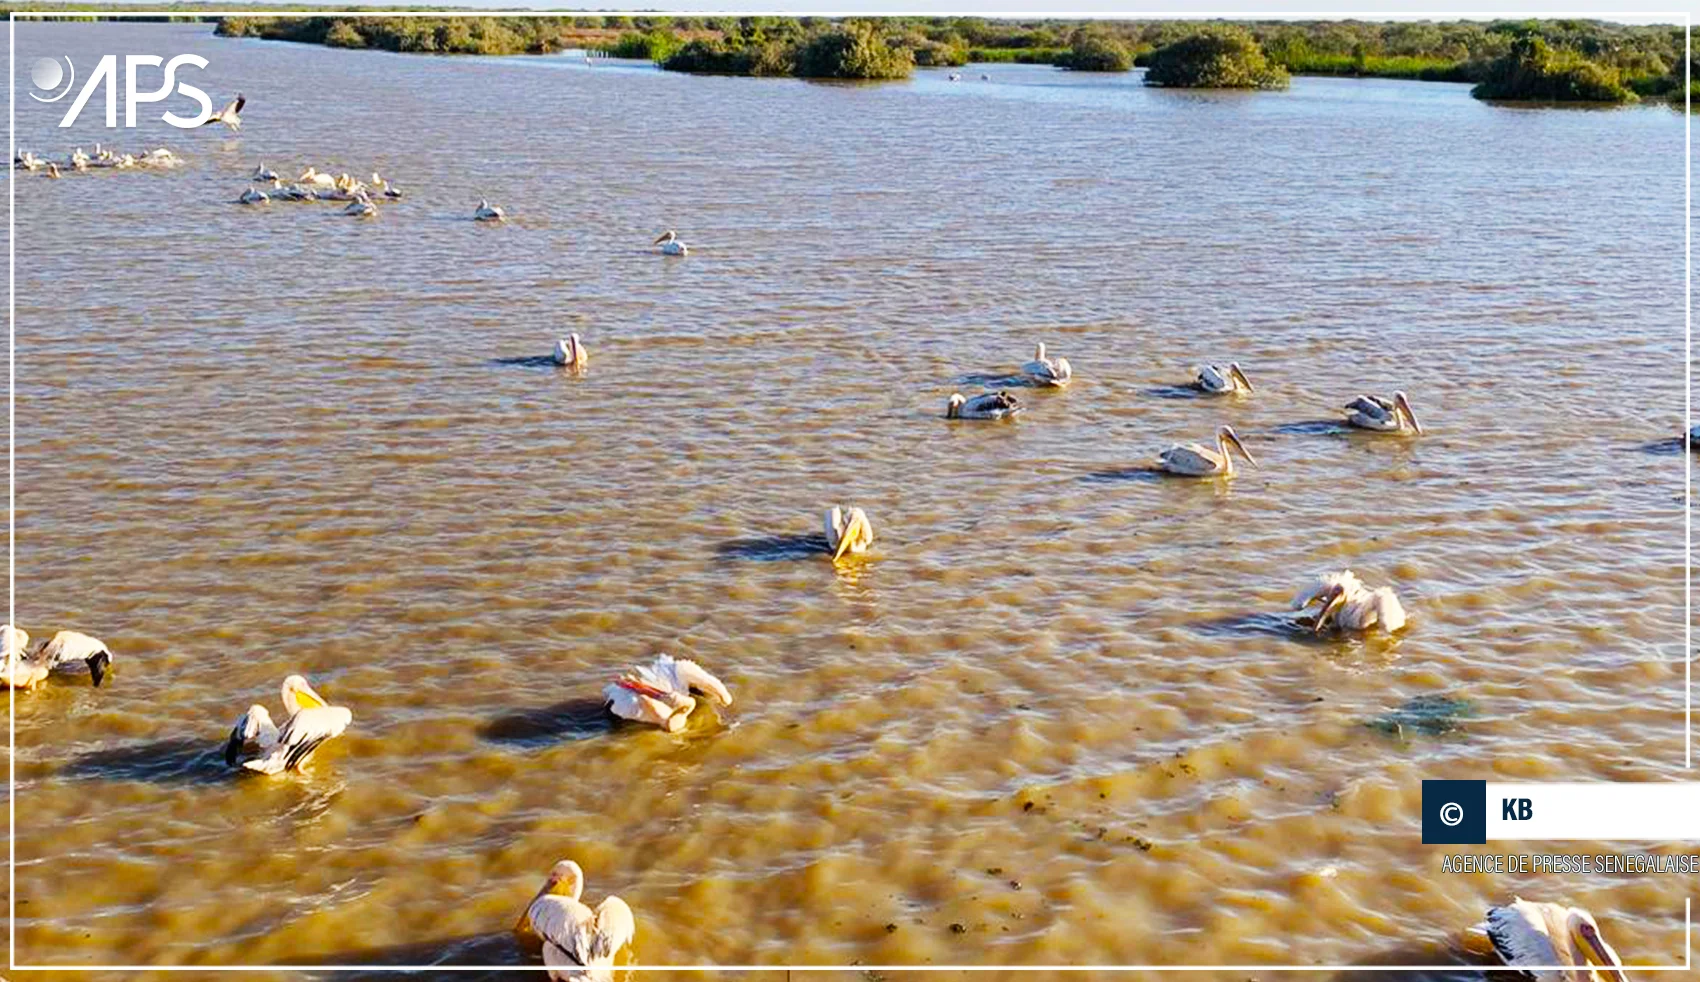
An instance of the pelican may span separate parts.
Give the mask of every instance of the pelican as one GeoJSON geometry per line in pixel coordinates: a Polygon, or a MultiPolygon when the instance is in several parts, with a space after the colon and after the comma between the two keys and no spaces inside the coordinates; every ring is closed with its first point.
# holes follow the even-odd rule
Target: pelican
{"type": "Polygon", "coordinates": [[[956,73],[952,72],[947,76],[948,80],[952,82],[960,81],[961,77],[962,77],[960,73],[956,73]]]}
{"type": "Polygon", "coordinates": [[[662,254],[672,256],[683,256],[688,255],[688,247],[682,240],[678,239],[676,232],[669,229],[656,239],[653,244],[660,245],[662,254]]]}
{"type": "Polygon", "coordinates": [[[371,176],[370,186],[380,191],[385,197],[394,198],[400,198],[404,195],[401,190],[395,187],[374,171],[371,176]]]}
{"type": "Polygon", "coordinates": [[[480,200],[473,217],[477,221],[486,221],[505,222],[505,212],[501,207],[490,205],[486,198],[480,200]]]}
{"type": "Polygon", "coordinates": [[[62,177],[59,165],[55,162],[49,162],[47,165],[47,172],[46,176],[51,179],[58,179],[62,177]]]}
{"type": "Polygon", "coordinates": [[[286,184],[279,179],[273,178],[270,195],[274,199],[292,201],[306,201],[317,200],[319,196],[317,192],[300,184],[286,184]]]}
{"type": "Polygon", "coordinates": [[[137,159],[131,154],[126,153],[111,160],[110,166],[119,169],[129,169],[137,166],[137,159]]]}
{"type": "Polygon", "coordinates": [[[1412,410],[1404,391],[1394,392],[1392,400],[1372,395],[1361,395],[1345,406],[1346,421],[1350,426],[1381,432],[1414,432],[1420,436],[1423,431],[1412,410]]]}
{"type": "Polygon", "coordinates": [[[622,718],[657,725],[669,733],[682,730],[697,703],[692,693],[703,695],[723,707],[731,706],[732,698],[728,689],[716,678],[693,661],[660,654],[651,666],[638,666],[603,688],[609,711],[622,718]]]}
{"type": "Polygon", "coordinates": [[[846,554],[862,554],[873,544],[874,536],[871,522],[861,508],[853,507],[844,510],[835,505],[825,516],[825,526],[834,561],[838,561],[846,554]]]}
{"type": "Polygon", "coordinates": [[[110,668],[112,656],[109,648],[97,638],[74,631],[59,631],[40,649],[35,653],[35,657],[45,661],[49,670],[56,671],[62,668],[86,665],[94,686],[98,688],[110,668]]]}
{"type": "Polygon", "coordinates": [[[1202,392],[1211,395],[1231,394],[1241,392],[1250,393],[1255,390],[1237,363],[1230,363],[1226,369],[1216,365],[1205,365],[1196,369],[1196,377],[1193,387],[1202,392]]]}
{"type": "Polygon", "coordinates": [[[222,109],[214,113],[200,125],[209,125],[213,123],[222,123],[233,131],[239,131],[241,124],[240,113],[245,105],[245,100],[242,94],[238,93],[233,101],[228,104],[222,109]]]}
{"type": "Polygon", "coordinates": [[[593,910],[580,901],[585,876],[578,864],[570,860],[562,860],[553,867],[546,881],[515,924],[515,933],[538,936],[542,943],[544,962],[551,980],[610,980],[615,956],[619,950],[632,942],[635,934],[635,922],[629,906],[617,896],[608,896],[593,910]]]}
{"type": "Polygon", "coordinates": [[[310,686],[302,675],[290,675],[282,682],[281,699],[288,718],[281,729],[276,727],[264,705],[253,705],[238,719],[227,740],[225,755],[227,763],[234,766],[243,750],[251,748],[251,756],[241,763],[247,769],[266,774],[277,774],[289,769],[303,770],[314,752],[326,741],[340,735],[352,721],[351,712],[346,707],[332,706],[310,686]]]}
{"type": "Polygon", "coordinates": [[[279,176],[276,172],[266,168],[262,161],[256,167],[251,177],[251,180],[260,182],[277,180],[279,176]]]}
{"type": "Polygon", "coordinates": [[[344,209],[343,214],[358,217],[373,217],[377,216],[377,210],[366,193],[362,191],[354,195],[349,205],[344,209]]]}
{"type": "Polygon", "coordinates": [[[1484,923],[1476,927],[1483,932],[1508,967],[1573,966],[1571,971],[1537,971],[1532,973],[1537,982],[1598,982],[1602,979],[1624,982],[1628,979],[1616,952],[1603,938],[1593,917],[1585,909],[1544,902],[1537,903],[1515,898],[1511,904],[1489,908],[1484,923]]]}
{"type": "Polygon", "coordinates": [[[1006,391],[979,394],[970,399],[959,393],[953,393],[948,400],[946,417],[950,419],[993,420],[1013,418],[1024,410],[1014,396],[1006,391]]]}
{"type": "Polygon", "coordinates": [[[182,161],[169,148],[159,147],[144,154],[137,160],[143,166],[175,167],[182,161]]]}
{"type": "Polygon", "coordinates": [[[1390,635],[1406,625],[1406,613],[1391,587],[1370,590],[1349,569],[1335,573],[1322,574],[1292,598],[1291,609],[1304,610],[1313,605],[1320,605],[1313,624],[1314,633],[1321,634],[1331,626],[1341,631],[1368,631],[1378,625],[1390,635]]]}
{"type": "Polygon", "coordinates": [[[26,654],[30,638],[26,631],[7,624],[0,627],[0,640],[4,646],[3,665],[0,669],[0,687],[31,690],[50,675],[50,669],[43,659],[26,654]]]}
{"type": "Polygon", "coordinates": [[[306,185],[316,188],[333,188],[336,182],[334,177],[328,174],[317,172],[314,166],[308,166],[304,172],[297,179],[297,183],[306,185]]]}
{"type": "Polygon", "coordinates": [[[243,194],[239,197],[238,202],[246,205],[261,204],[269,203],[270,198],[266,193],[257,189],[251,184],[243,194]]]}
{"type": "Polygon", "coordinates": [[[1036,346],[1034,359],[1021,367],[1021,372],[1036,384],[1054,387],[1065,387],[1072,380],[1072,370],[1066,358],[1059,357],[1054,362],[1047,357],[1044,342],[1039,342],[1036,346]]]}
{"type": "Polygon", "coordinates": [[[39,158],[31,151],[24,150],[17,154],[15,158],[15,166],[21,167],[26,170],[33,171],[43,166],[44,161],[39,158]]]}
{"type": "Polygon", "coordinates": [[[566,338],[557,340],[551,359],[557,365],[583,371],[588,365],[588,354],[577,333],[571,333],[566,338]]]}
{"type": "Polygon", "coordinates": [[[86,152],[81,147],[77,147],[73,152],[69,159],[70,165],[74,171],[82,172],[87,170],[89,166],[90,158],[86,152]]]}
{"type": "Polygon", "coordinates": [[[1186,476],[1232,476],[1235,471],[1230,450],[1236,451],[1255,468],[1259,466],[1246,449],[1231,426],[1224,425],[1218,429],[1215,450],[1196,444],[1170,446],[1159,455],[1159,465],[1163,471],[1186,476]]]}

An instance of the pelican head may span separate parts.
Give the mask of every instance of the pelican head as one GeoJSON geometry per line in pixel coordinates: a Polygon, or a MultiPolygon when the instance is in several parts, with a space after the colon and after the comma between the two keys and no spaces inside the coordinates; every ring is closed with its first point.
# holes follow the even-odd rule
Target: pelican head
{"type": "Polygon", "coordinates": [[[1394,393],[1394,400],[1397,413],[1402,413],[1414,431],[1420,435],[1424,432],[1414,413],[1406,394],[1401,390],[1394,393]]]}
{"type": "Polygon", "coordinates": [[[1056,376],[1059,381],[1067,381],[1072,379],[1072,369],[1066,357],[1059,357],[1055,363],[1055,372],[1056,376]]]}
{"type": "Polygon", "coordinates": [[[86,661],[90,674],[92,686],[98,688],[109,670],[111,662],[110,653],[103,649],[90,656],[86,661]]]}
{"type": "Polygon", "coordinates": [[[714,676],[693,661],[686,659],[677,659],[675,663],[675,671],[680,681],[684,682],[691,690],[702,693],[722,707],[729,707],[732,703],[732,697],[727,687],[714,676]]]}
{"type": "Polygon", "coordinates": [[[676,240],[677,236],[675,230],[667,230],[653,242],[658,245],[676,240]]]}
{"type": "Polygon", "coordinates": [[[1317,613],[1313,628],[1315,634],[1323,633],[1330,621],[1345,604],[1347,600],[1347,590],[1345,585],[1341,583],[1335,583],[1321,598],[1321,607],[1317,613]]]}
{"type": "Polygon", "coordinates": [[[1579,908],[1571,908],[1566,920],[1566,925],[1572,939],[1588,965],[1600,967],[1602,974],[1616,982],[1626,982],[1626,976],[1622,969],[1622,963],[1615,951],[1603,938],[1593,917],[1586,911],[1579,908]]]}
{"type": "Polygon", "coordinates": [[[1230,363],[1229,367],[1229,371],[1232,378],[1237,380],[1247,393],[1254,391],[1253,387],[1249,380],[1237,363],[1230,363]]]}
{"type": "Polygon", "coordinates": [[[960,418],[961,408],[966,404],[966,398],[960,393],[953,393],[949,398],[947,405],[947,418],[960,418]]]}
{"type": "Polygon", "coordinates": [[[522,934],[534,933],[531,927],[529,915],[531,906],[544,896],[553,895],[562,895],[576,901],[582,894],[584,878],[582,869],[576,862],[569,860],[561,860],[553,866],[543,885],[521,913],[515,925],[515,931],[522,934]]]}
{"type": "Polygon", "coordinates": [[[323,708],[329,704],[309,684],[303,676],[293,673],[282,682],[281,701],[291,716],[304,709],[323,708]]]}
{"type": "Polygon", "coordinates": [[[298,182],[312,182],[317,175],[315,166],[308,166],[304,171],[297,179],[298,182]]]}
{"type": "Polygon", "coordinates": [[[1222,446],[1222,452],[1225,458],[1229,447],[1235,450],[1254,468],[1260,467],[1245,447],[1231,426],[1223,425],[1218,432],[1218,441],[1222,446]]]}

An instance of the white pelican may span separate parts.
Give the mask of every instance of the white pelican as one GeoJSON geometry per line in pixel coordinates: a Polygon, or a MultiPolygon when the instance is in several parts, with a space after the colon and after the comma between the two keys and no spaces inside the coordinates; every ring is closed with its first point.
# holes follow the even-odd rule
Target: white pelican
{"type": "Polygon", "coordinates": [[[59,631],[33,656],[45,662],[50,671],[86,665],[94,686],[98,688],[111,666],[112,656],[109,648],[99,639],[74,631],[59,631]]]}
{"type": "Polygon", "coordinates": [[[395,187],[374,171],[371,176],[370,186],[380,191],[385,197],[394,198],[400,198],[404,195],[401,190],[395,187]]]}
{"type": "Polygon", "coordinates": [[[110,166],[119,169],[129,169],[137,166],[137,160],[133,155],[126,153],[111,161],[110,166]]]}
{"type": "Polygon", "coordinates": [[[263,204],[270,202],[270,197],[264,192],[257,189],[252,185],[249,185],[246,191],[239,197],[238,202],[246,205],[263,204]]]}
{"type": "Polygon", "coordinates": [[[1237,363],[1230,363],[1225,370],[1220,366],[1211,364],[1197,368],[1194,388],[1207,394],[1213,395],[1230,394],[1240,392],[1250,393],[1255,390],[1237,363]]]}
{"type": "Polygon", "coordinates": [[[49,162],[47,165],[47,172],[46,176],[51,179],[58,179],[62,177],[59,165],[55,162],[49,162]]]}
{"type": "Polygon", "coordinates": [[[304,172],[297,179],[297,183],[317,188],[334,188],[336,181],[332,175],[318,172],[314,166],[308,166],[304,172]]]}
{"type": "Polygon", "coordinates": [[[31,151],[26,150],[17,154],[15,158],[15,165],[30,171],[34,171],[42,166],[44,162],[31,151]]]}
{"type": "Polygon", "coordinates": [[[260,162],[251,176],[251,180],[261,182],[278,180],[279,176],[276,172],[266,168],[262,161],[260,162]]]}
{"type": "Polygon", "coordinates": [[[363,190],[362,191],[354,195],[353,199],[344,210],[342,214],[358,217],[374,217],[378,214],[375,206],[363,190]]]}
{"type": "Polygon", "coordinates": [[[662,254],[672,256],[683,256],[688,255],[688,247],[682,240],[678,239],[676,232],[672,230],[668,230],[658,237],[653,244],[660,245],[662,254]]]}
{"type": "Polygon", "coordinates": [[[1161,469],[1171,473],[1188,476],[1232,476],[1235,471],[1230,450],[1236,451],[1255,468],[1259,466],[1246,449],[1231,426],[1224,425],[1218,429],[1215,450],[1196,444],[1171,446],[1160,454],[1158,460],[1161,469]]]}
{"type": "Polygon", "coordinates": [[[77,147],[70,156],[69,161],[73,170],[80,172],[86,171],[88,169],[90,158],[86,152],[81,147],[77,147]]]}
{"type": "Polygon", "coordinates": [[[208,125],[214,123],[222,123],[233,131],[239,131],[241,123],[239,114],[245,105],[245,100],[242,94],[238,93],[234,99],[222,109],[212,114],[202,125],[208,125]]]}
{"type": "Polygon", "coordinates": [[[574,861],[562,860],[553,867],[543,886],[514,925],[516,933],[538,936],[542,942],[544,964],[551,980],[611,980],[614,958],[619,950],[632,942],[635,934],[635,921],[629,906],[617,896],[608,896],[593,910],[580,901],[584,882],[583,870],[574,861]]]}
{"type": "Polygon", "coordinates": [[[669,733],[683,729],[696,704],[693,692],[704,696],[724,707],[732,705],[732,698],[728,689],[716,678],[693,661],[660,654],[651,666],[638,666],[603,688],[609,711],[622,718],[657,725],[669,733]]]}
{"type": "Polygon", "coordinates": [[[0,627],[0,642],[4,645],[3,665],[0,669],[0,687],[31,690],[50,675],[50,669],[44,660],[27,654],[29,636],[26,631],[7,624],[0,627]]]}
{"type": "Polygon", "coordinates": [[[1330,627],[1343,631],[1367,631],[1378,626],[1391,635],[1406,625],[1406,613],[1391,587],[1370,590],[1349,570],[1321,575],[1294,597],[1290,607],[1295,610],[1303,610],[1314,604],[1320,605],[1312,628],[1318,635],[1330,627]]]}
{"type": "Polygon", "coordinates": [[[473,216],[475,221],[486,221],[505,222],[505,212],[500,206],[491,206],[487,199],[481,198],[473,216]]]}
{"type": "Polygon", "coordinates": [[[1404,391],[1394,392],[1393,400],[1371,395],[1361,395],[1345,406],[1346,421],[1350,426],[1381,432],[1414,432],[1420,435],[1424,431],[1414,415],[1404,391]]]}
{"type": "Polygon", "coordinates": [[[181,163],[181,159],[168,148],[164,147],[159,147],[144,154],[138,159],[139,163],[145,166],[174,167],[181,163]]]}
{"type": "Polygon", "coordinates": [[[567,338],[557,340],[552,357],[554,364],[583,371],[588,365],[588,354],[577,333],[570,333],[567,338]]]}
{"type": "Polygon", "coordinates": [[[1571,971],[1539,971],[1532,973],[1538,982],[1597,982],[1603,978],[1623,982],[1627,979],[1617,954],[1603,938],[1593,917],[1585,909],[1544,902],[1538,903],[1515,898],[1511,904],[1488,908],[1484,924],[1478,925],[1508,967],[1573,966],[1571,971]]]}
{"type": "Polygon", "coordinates": [[[310,757],[324,742],[341,734],[352,721],[352,714],[346,707],[332,706],[299,675],[290,675],[284,680],[281,690],[282,702],[288,717],[281,730],[274,726],[269,713],[262,705],[251,706],[236,723],[226,744],[226,762],[234,766],[241,751],[251,747],[253,756],[241,762],[245,768],[265,774],[277,774],[289,769],[303,770],[310,757]]]}
{"type": "Polygon", "coordinates": [[[1023,411],[1016,398],[1007,391],[979,394],[971,398],[966,398],[960,393],[953,393],[949,398],[946,417],[951,419],[998,420],[1014,417],[1023,411]]]}
{"type": "Polygon", "coordinates": [[[860,507],[851,507],[846,511],[835,505],[825,516],[825,526],[834,561],[838,561],[846,554],[861,554],[871,546],[874,540],[874,534],[870,520],[860,507]]]}
{"type": "Polygon", "coordinates": [[[1034,359],[1022,366],[1021,372],[1036,384],[1054,387],[1064,387],[1072,380],[1072,370],[1066,358],[1059,357],[1054,362],[1047,357],[1044,342],[1039,342],[1036,346],[1034,359]]]}

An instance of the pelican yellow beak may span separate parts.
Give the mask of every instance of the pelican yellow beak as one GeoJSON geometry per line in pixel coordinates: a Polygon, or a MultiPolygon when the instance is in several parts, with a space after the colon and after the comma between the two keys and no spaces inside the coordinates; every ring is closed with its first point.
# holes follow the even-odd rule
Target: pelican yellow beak
{"type": "Polygon", "coordinates": [[[1253,387],[1249,380],[1237,364],[1230,364],[1230,373],[1244,388],[1249,393],[1254,391],[1253,387]]]}
{"type": "Polygon", "coordinates": [[[1621,968],[1621,963],[1615,952],[1601,937],[1596,927],[1589,923],[1582,923],[1576,929],[1573,939],[1582,953],[1586,962],[1602,970],[1594,975],[1603,975],[1615,982],[1627,982],[1627,977],[1621,968]]]}
{"type": "Polygon", "coordinates": [[[1421,425],[1415,416],[1407,397],[1402,392],[1396,394],[1396,406],[1418,435],[1422,435],[1424,431],[1421,425]]]}
{"type": "Polygon", "coordinates": [[[1241,456],[1252,466],[1260,469],[1260,466],[1245,447],[1236,434],[1229,434],[1228,439],[1241,456]]]}
{"type": "Polygon", "coordinates": [[[840,534],[837,546],[833,556],[833,561],[837,562],[849,551],[855,540],[855,532],[856,524],[852,521],[847,521],[840,534]]]}
{"type": "Polygon", "coordinates": [[[1313,633],[1320,635],[1326,628],[1329,618],[1335,615],[1340,608],[1344,606],[1346,599],[1344,588],[1337,586],[1332,588],[1326,597],[1313,625],[1313,633]]]}
{"type": "Polygon", "coordinates": [[[675,233],[668,231],[657,237],[653,244],[660,244],[666,241],[666,240],[675,233]]]}
{"type": "Polygon", "coordinates": [[[301,709],[320,708],[326,707],[327,703],[312,690],[308,688],[302,688],[295,691],[297,701],[301,709]]]}

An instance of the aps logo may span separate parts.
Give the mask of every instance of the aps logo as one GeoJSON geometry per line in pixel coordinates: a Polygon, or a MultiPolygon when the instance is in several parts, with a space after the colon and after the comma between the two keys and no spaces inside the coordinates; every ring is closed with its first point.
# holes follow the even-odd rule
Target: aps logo
{"type": "MultiPolygon", "coordinates": [[[[196,116],[184,117],[167,110],[160,117],[172,126],[185,129],[200,126],[213,118],[213,105],[207,93],[198,87],[176,80],[176,70],[185,65],[205,70],[209,63],[205,58],[192,54],[179,54],[168,61],[156,55],[124,55],[125,128],[136,126],[138,104],[161,102],[177,92],[199,104],[200,110],[196,116]],[[138,91],[138,68],[163,66],[163,82],[157,90],[138,91]]],[[[116,127],[119,56],[104,55],[58,125],[61,129],[71,126],[94,94],[104,83],[106,127],[116,127]]],[[[42,58],[32,64],[31,81],[36,89],[50,93],[48,98],[31,91],[31,98],[44,103],[58,102],[70,94],[76,83],[76,70],[69,57],[63,55],[61,60],[42,58]]]]}

